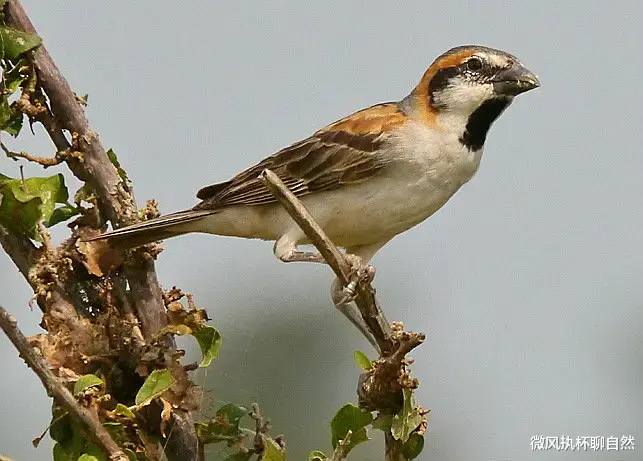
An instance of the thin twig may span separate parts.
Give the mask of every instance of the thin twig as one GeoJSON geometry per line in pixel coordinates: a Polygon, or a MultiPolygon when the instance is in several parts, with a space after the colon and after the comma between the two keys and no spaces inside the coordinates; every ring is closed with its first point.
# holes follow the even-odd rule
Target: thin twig
{"type": "Polygon", "coordinates": [[[19,352],[22,357],[28,365],[38,376],[49,394],[71,414],[82,423],[109,456],[110,461],[125,461],[129,459],[111,437],[109,433],[95,416],[77,402],[71,393],[57,378],[51,371],[43,357],[38,355],[18,327],[16,319],[0,306],[0,326],[19,352]]]}
{"type": "MultiPolygon", "coordinates": [[[[313,218],[306,208],[275,174],[269,170],[264,170],[259,177],[264,184],[300,227],[336,274],[341,283],[345,286],[349,283],[350,265],[341,253],[313,218]]],[[[355,300],[363,319],[371,332],[382,354],[388,354],[394,347],[391,336],[392,331],[375,297],[375,292],[368,280],[361,280],[357,285],[357,296],[355,300]]]]}
{"type": "Polygon", "coordinates": [[[46,168],[57,165],[65,161],[66,157],[70,155],[79,154],[74,152],[70,152],[69,150],[59,151],[52,157],[45,157],[35,156],[26,152],[14,152],[8,149],[4,144],[0,142],[0,147],[5,153],[7,157],[15,160],[20,158],[32,162],[36,163],[46,168]]]}

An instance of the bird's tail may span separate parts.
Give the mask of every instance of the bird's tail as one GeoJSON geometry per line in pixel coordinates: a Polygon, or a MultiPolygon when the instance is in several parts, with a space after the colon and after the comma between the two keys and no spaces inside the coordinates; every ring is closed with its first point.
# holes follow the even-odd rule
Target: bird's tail
{"type": "Polygon", "coordinates": [[[98,236],[87,238],[86,241],[105,240],[114,248],[119,249],[127,249],[136,247],[161,240],[177,236],[197,230],[199,226],[195,225],[198,221],[216,212],[211,210],[186,210],[162,216],[111,231],[98,236]]]}

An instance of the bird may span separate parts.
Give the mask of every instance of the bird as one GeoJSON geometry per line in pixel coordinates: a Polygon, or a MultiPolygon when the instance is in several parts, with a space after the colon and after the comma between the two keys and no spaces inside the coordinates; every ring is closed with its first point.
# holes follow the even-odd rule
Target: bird
{"type": "MultiPolygon", "coordinates": [[[[190,209],[161,216],[101,234],[90,240],[106,240],[114,248],[127,249],[192,232],[274,241],[274,255],[283,262],[307,261],[324,262],[320,255],[299,250],[300,246],[310,243],[304,233],[258,178],[265,169],[273,171],[302,202],[335,245],[365,264],[391,239],[422,222],[439,210],[478,170],[488,132],[492,124],[507,108],[516,96],[540,86],[539,79],[512,54],[485,46],[467,45],[453,48],[440,55],[426,70],[415,88],[402,100],[373,105],[336,121],[253,165],[227,181],[204,187],[196,193],[200,202],[190,209]]],[[[338,285],[333,283],[333,299],[341,299],[338,285]]]]}

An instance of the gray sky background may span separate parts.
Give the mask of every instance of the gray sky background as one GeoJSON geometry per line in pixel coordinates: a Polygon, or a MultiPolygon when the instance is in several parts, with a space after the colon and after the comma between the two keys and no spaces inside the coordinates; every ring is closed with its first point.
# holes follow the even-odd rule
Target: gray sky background
{"type": "MultiPolygon", "coordinates": [[[[417,399],[431,410],[423,460],[636,460],[643,450],[643,301],[642,186],[643,60],[641,53],[643,4],[639,1],[543,1],[485,2],[445,1],[207,2],[105,2],[24,0],[24,5],[62,71],[79,94],[89,93],[89,118],[106,146],[114,149],[133,180],[139,202],[156,197],[163,213],[191,207],[198,187],[224,180],[248,165],[347,114],[374,103],[404,98],[436,56],[456,44],[479,43],[512,52],[541,77],[543,88],[520,97],[491,129],[479,174],[431,219],[389,243],[375,258],[377,291],[389,317],[427,334],[427,343],[416,351],[413,372],[421,381],[417,399]],[[635,436],[636,451],[577,453],[529,450],[531,435],[635,436]]],[[[257,400],[272,419],[275,432],[285,434],[291,460],[302,460],[311,449],[330,451],[329,422],[338,406],[355,399],[358,370],[352,359],[353,349],[369,349],[334,309],[329,298],[330,270],[318,265],[284,265],[274,259],[269,243],[208,236],[190,236],[168,241],[157,265],[162,284],[192,292],[222,332],[224,345],[214,366],[196,378],[207,387],[205,413],[230,400],[248,404],[257,400]]],[[[0,382],[0,452],[19,461],[51,458],[49,441],[35,451],[30,443],[47,425],[50,404],[36,377],[26,368],[4,336],[0,336],[0,354],[4,375],[0,382]]],[[[30,335],[38,332],[39,315],[27,307],[30,291],[8,259],[0,255],[0,302],[12,311],[30,335]]],[[[45,155],[53,151],[43,137],[4,141],[11,147],[45,155]]],[[[380,439],[356,449],[350,460],[381,459],[380,439]]],[[[17,175],[17,163],[0,158],[0,172],[17,175]]],[[[29,167],[27,174],[43,174],[29,167]]]]}

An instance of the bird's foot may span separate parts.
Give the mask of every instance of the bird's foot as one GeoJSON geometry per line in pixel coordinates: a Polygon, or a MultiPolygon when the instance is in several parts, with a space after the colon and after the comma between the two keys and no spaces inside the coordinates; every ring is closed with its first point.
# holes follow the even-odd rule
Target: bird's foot
{"type": "Polygon", "coordinates": [[[356,289],[358,284],[363,281],[368,280],[369,282],[373,280],[376,272],[375,267],[369,264],[365,264],[360,257],[352,254],[345,254],[344,256],[351,268],[348,284],[340,288],[338,282],[333,285],[332,297],[334,302],[337,307],[351,303],[356,298],[356,289]]]}

